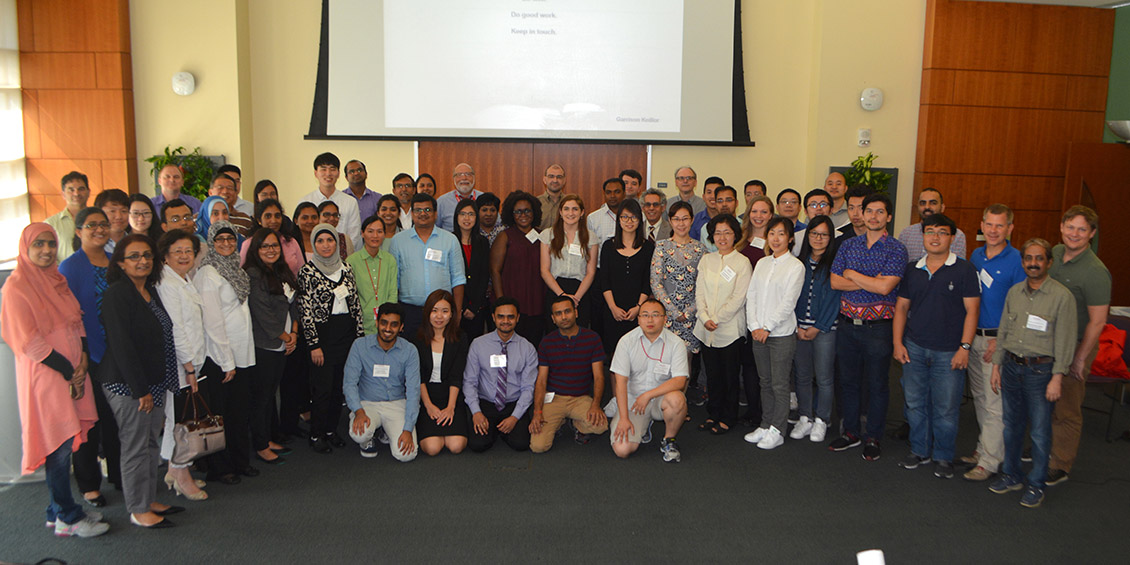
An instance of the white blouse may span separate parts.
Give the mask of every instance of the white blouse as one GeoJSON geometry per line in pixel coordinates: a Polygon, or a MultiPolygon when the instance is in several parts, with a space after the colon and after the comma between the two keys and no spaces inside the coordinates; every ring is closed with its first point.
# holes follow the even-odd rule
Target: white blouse
{"type": "Polygon", "coordinates": [[[725,347],[742,337],[744,330],[746,295],[752,273],[752,268],[748,259],[739,252],[733,251],[724,256],[717,252],[709,253],[703,256],[698,265],[695,298],[697,313],[693,333],[705,346],[715,348],[725,347]],[[707,330],[704,323],[708,321],[713,321],[719,326],[713,331],[707,330]]]}
{"type": "Polygon", "coordinates": [[[225,372],[233,369],[250,367],[255,364],[254,344],[250,311],[247,301],[239,302],[230,283],[220,275],[212,265],[205,265],[199,269],[194,278],[193,282],[203,302],[203,322],[207,354],[225,372]]]}
{"type": "Polygon", "coordinates": [[[795,306],[802,290],[805,268],[801,261],[790,253],[786,253],[779,257],[769,255],[759,260],[753,271],[747,293],[747,325],[749,330],[766,329],[771,337],[784,337],[794,334],[796,330],[795,306]]]}
{"type": "Polygon", "coordinates": [[[197,371],[197,380],[203,380],[204,376],[199,373],[205,361],[206,351],[205,336],[203,326],[203,313],[202,300],[197,290],[190,281],[183,278],[170,267],[165,264],[160,282],[155,288],[172,322],[172,330],[177,356],[177,365],[180,389],[188,386],[184,364],[190,362],[197,371]]]}

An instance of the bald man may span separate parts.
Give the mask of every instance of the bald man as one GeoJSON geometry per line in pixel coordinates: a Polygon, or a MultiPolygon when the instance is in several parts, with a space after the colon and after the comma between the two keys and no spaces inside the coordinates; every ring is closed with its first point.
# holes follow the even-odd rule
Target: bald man
{"type": "Polygon", "coordinates": [[[476,174],[472,166],[466,163],[459,163],[453,170],[452,178],[454,190],[446,193],[437,198],[436,225],[441,228],[453,232],[454,230],[454,211],[459,201],[469,198],[473,200],[483,193],[474,188],[476,183],[476,174]]]}

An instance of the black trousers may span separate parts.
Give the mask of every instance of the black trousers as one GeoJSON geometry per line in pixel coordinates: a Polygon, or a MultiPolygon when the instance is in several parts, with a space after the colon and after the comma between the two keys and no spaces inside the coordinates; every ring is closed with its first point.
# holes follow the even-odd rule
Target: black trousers
{"type": "Polygon", "coordinates": [[[480,411],[487,418],[488,424],[487,434],[479,434],[473,428],[473,419],[469,435],[468,445],[471,450],[477,452],[483,452],[491,448],[497,438],[501,437],[504,442],[516,451],[528,451],[530,441],[529,426],[531,417],[529,411],[518,420],[515,426],[509,434],[503,434],[497,429],[497,425],[506,418],[511,416],[516,406],[516,402],[507,403],[500,412],[492,401],[480,399],[480,411]]]}
{"type": "Polygon", "coordinates": [[[286,363],[286,356],[284,351],[273,351],[255,348],[256,364],[252,369],[250,388],[249,417],[253,450],[260,451],[267,449],[272,435],[272,416],[275,412],[275,397],[286,363]]]}
{"type": "MultiPolygon", "coordinates": [[[[591,329],[591,304],[592,286],[582,298],[576,307],[577,313],[577,323],[579,326],[591,329]]],[[[546,326],[546,333],[552,332],[556,327],[552,319],[552,308],[550,303],[557,297],[547,290],[546,295],[546,305],[544,311],[544,315],[546,326]]],[[[581,283],[579,280],[570,278],[558,277],[555,280],[565,293],[575,295],[581,283]]],[[[603,301],[603,296],[599,298],[603,301]]]]}
{"type": "MultiPolygon", "coordinates": [[[[249,418],[250,386],[252,375],[251,368],[237,368],[233,380],[223,384],[224,372],[212,359],[207,358],[202,371],[209,381],[211,397],[210,403],[213,413],[223,414],[224,420],[227,458],[233,470],[241,470],[250,466],[250,441],[249,418]],[[214,383],[221,383],[217,388],[214,383]]],[[[218,472],[209,468],[209,476],[216,477],[218,472]]]]}
{"type": "Polygon", "coordinates": [[[312,405],[311,422],[311,437],[318,437],[335,432],[341,417],[342,404],[344,397],[342,388],[345,365],[349,351],[356,336],[356,324],[351,315],[347,314],[332,315],[327,322],[318,325],[317,329],[324,361],[321,367],[311,364],[310,377],[310,392],[312,405]]]}
{"type": "Polygon", "coordinates": [[[284,369],[281,381],[279,385],[279,432],[293,436],[299,436],[303,435],[299,427],[300,414],[310,411],[310,395],[309,372],[311,364],[308,349],[300,333],[297,346],[295,350],[290,356],[286,356],[284,369]]]}
{"type": "Polygon", "coordinates": [[[710,418],[730,426],[734,425],[738,417],[739,397],[739,384],[741,349],[745,341],[740,337],[727,346],[719,348],[708,347],[704,345],[701,351],[707,374],[707,410],[710,418]]]}
{"type": "Polygon", "coordinates": [[[102,470],[98,459],[100,450],[107,463],[107,481],[121,490],[120,455],[120,443],[117,425],[112,411],[104,395],[102,387],[97,383],[98,364],[92,361],[89,364],[89,377],[85,389],[87,394],[93,394],[98,417],[98,421],[88,433],[88,438],[72,456],[75,477],[78,488],[83,493],[101,490],[102,470]]]}
{"type": "Polygon", "coordinates": [[[410,341],[416,340],[419,331],[424,321],[423,318],[422,306],[418,306],[399,301],[399,304],[403,310],[404,314],[401,336],[410,341]]]}
{"type": "Polygon", "coordinates": [[[537,315],[521,314],[515,328],[515,332],[526,339],[533,345],[535,349],[539,346],[541,338],[545,335],[545,318],[542,314],[537,315]]]}

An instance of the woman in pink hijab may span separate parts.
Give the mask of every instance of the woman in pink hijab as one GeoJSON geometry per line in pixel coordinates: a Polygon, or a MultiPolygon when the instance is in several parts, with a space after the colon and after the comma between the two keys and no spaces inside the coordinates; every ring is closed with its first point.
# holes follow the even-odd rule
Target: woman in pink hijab
{"type": "Polygon", "coordinates": [[[23,444],[22,473],[29,474],[45,464],[50,499],[46,512],[48,525],[59,536],[91,537],[107,532],[109,525],[101,522],[101,514],[84,511],[73,499],[70,483],[71,453],[86,441],[87,434],[97,420],[93,397],[85,392],[88,361],[83,345],[85,334],[79,305],[56,266],[57,235],[46,223],[33,223],[25,228],[21,235],[17,268],[4,284],[0,309],[0,332],[15,354],[18,398],[23,444]]]}

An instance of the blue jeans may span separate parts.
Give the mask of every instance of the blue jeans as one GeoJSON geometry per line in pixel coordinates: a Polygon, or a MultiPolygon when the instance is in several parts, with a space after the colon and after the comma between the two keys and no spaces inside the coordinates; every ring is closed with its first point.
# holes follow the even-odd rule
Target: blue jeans
{"type": "Polygon", "coordinates": [[[859,437],[861,425],[861,384],[865,379],[869,387],[868,410],[868,427],[862,439],[878,441],[882,439],[889,400],[889,385],[888,376],[891,357],[893,352],[892,325],[890,321],[858,326],[842,318],[836,333],[836,362],[840,371],[842,408],[845,432],[859,437]]]}
{"type": "Polygon", "coordinates": [[[796,391],[800,415],[813,419],[814,413],[813,383],[814,377],[816,383],[815,416],[826,423],[830,421],[834,392],[834,371],[836,340],[836,331],[821,332],[811,341],[798,340],[795,359],[796,391]]]}
{"type": "Polygon", "coordinates": [[[46,520],[50,522],[61,520],[67,524],[72,524],[84,518],[85,514],[80,505],[76,503],[72,495],[70,478],[73,438],[70,438],[45,459],[46,481],[49,492],[49,503],[46,510],[46,520]]]}
{"type": "Polygon", "coordinates": [[[1020,458],[1024,447],[1025,428],[1030,427],[1032,455],[1032,466],[1027,478],[1028,485],[1042,490],[1045,486],[1052,438],[1051,415],[1055,404],[1046,400],[1046,390],[1052,376],[1052,363],[1028,366],[1022,366],[1012,361],[1007,355],[1001,367],[1001,384],[1005,453],[1002,470],[1004,474],[1019,479],[1022,471],[1020,458]]]}
{"type": "Polygon", "coordinates": [[[934,350],[922,347],[907,338],[904,342],[911,360],[903,366],[902,384],[905,398],[905,410],[910,429],[909,434],[912,454],[922,456],[929,456],[938,461],[953,461],[960,407],[964,385],[964,370],[951,370],[951,362],[955,352],[934,350]]]}

